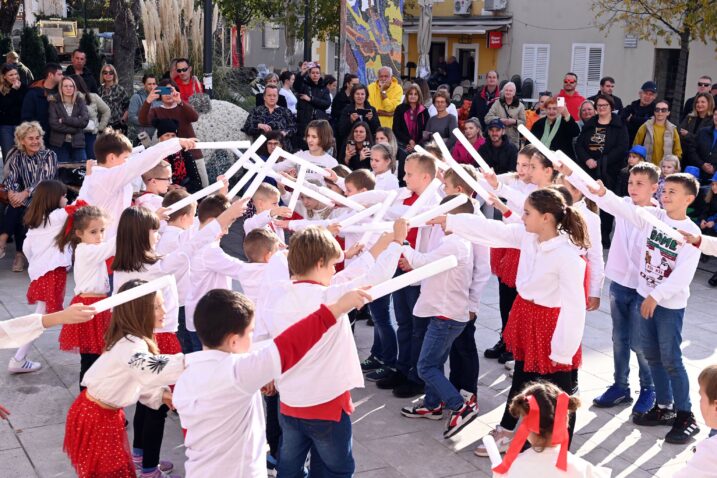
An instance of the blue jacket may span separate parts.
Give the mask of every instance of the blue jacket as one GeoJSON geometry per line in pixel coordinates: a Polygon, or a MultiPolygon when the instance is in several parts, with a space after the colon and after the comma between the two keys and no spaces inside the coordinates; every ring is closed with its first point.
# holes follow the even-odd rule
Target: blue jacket
{"type": "MultiPolygon", "coordinates": [[[[36,121],[40,123],[44,131],[45,144],[48,144],[50,131],[49,116],[49,106],[47,98],[47,94],[42,81],[34,82],[24,98],[21,113],[21,119],[23,122],[28,121],[36,121]]],[[[54,89],[54,94],[58,91],[54,89]]]]}
{"type": "Polygon", "coordinates": [[[689,163],[700,168],[706,163],[711,163],[717,170],[717,143],[714,137],[715,127],[714,126],[702,128],[698,131],[696,136],[694,152],[689,163]]]}

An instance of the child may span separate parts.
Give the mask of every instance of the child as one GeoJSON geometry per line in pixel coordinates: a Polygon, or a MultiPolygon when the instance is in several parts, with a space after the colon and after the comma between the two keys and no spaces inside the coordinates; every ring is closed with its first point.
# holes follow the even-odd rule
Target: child
{"type": "MultiPolygon", "coordinates": [[[[413,312],[416,317],[426,317],[429,321],[417,365],[419,377],[424,381],[426,394],[422,402],[401,409],[401,414],[406,417],[417,418],[441,419],[444,407],[451,411],[443,436],[448,438],[456,434],[478,416],[478,408],[475,394],[469,394],[466,399],[451,383],[445,376],[443,370],[453,342],[462,332],[470,318],[469,287],[472,281],[474,262],[471,244],[465,239],[447,232],[436,248],[427,253],[419,253],[409,246],[403,246],[403,254],[410,266],[416,268],[450,255],[454,255],[459,263],[456,267],[422,281],[420,287],[420,293],[413,312]]],[[[474,204],[469,201],[449,212],[452,214],[474,214],[474,204]]],[[[442,199],[444,203],[458,196],[450,195],[442,199]]]]}
{"type": "MultiPolygon", "coordinates": [[[[195,161],[190,150],[184,149],[171,154],[163,159],[170,165],[172,176],[172,184],[185,188],[188,192],[193,193],[199,191],[202,187],[201,177],[195,161]]],[[[153,123],[156,129],[157,138],[160,143],[176,138],[178,135],[179,124],[176,119],[168,119],[155,119],[153,123]]]]}
{"type": "Polygon", "coordinates": [[[293,211],[286,207],[280,206],[281,193],[277,188],[267,183],[261,183],[252,198],[256,213],[252,217],[245,219],[243,225],[245,234],[249,234],[252,231],[259,228],[264,228],[272,231],[278,236],[282,243],[285,243],[285,236],[284,229],[276,226],[273,221],[276,217],[282,217],[289,218],[293,215],[293,211]]]}
{"type": "MultiPolygon", "coordinates": [[[[164,404],[171,405],[172,394],[167,385],[175,383],[184,368],[184,354],[160,355],[152,330],[163,327],[164,313],[162,294],[157,291],[113,308],[112,320],[105,336],[106,344],[104,352],[87,373],[82,384],[88,387],[76,399],[68,411],[63,448],[80,478],[107,476],[119,478],[137,478],[129,447],[125,426],[124,407],[128,407],[139,400],[150,408],[157,409],[164,404]]],[[[147,282],[133,279],[122,286],[119,291],[129,290],[147,282]]],[[[157,470],[152,476],[158,478],[163,475],[157,470]]]]}
{"type": "MultiPolygon", "coordinates": [[[[633,423],[644,426],[673,425],[665,438],[667,443],[683,444],[688,442],[699,430],[692,412],[689,394],[689,381],[682,361],[681,342],[682,323],[688,298],[690,294],[689,287],[699,262],[700,254],[696,248],[682,246],[676,241],[666,237],[638,214],[636,205],[627,203],[602,187],[593,194],[600,208],[633,224],[640,233],[634,240],[642,242],[640,258],[637,291],[642,300],[639,312],[645,320],[640,321],[640,332],[643,350],[651,371],[655,387],[656,403],[646,414],[633,416],[633,423]]],[[[699,233],[699,229],[686,215],[687,208],[694,201],[699,189],[699,184],[693,176],[683,173],[677,173],[666,177],[662,199],[664,209],[649,208],[649,213],[653,214],[670,226],[694,234],[699,233]]]]}
{"type": "Polygon", "coordinates": [[[399,184],[398,179],[395,175],[396,165],[389,146],[384,144],[376,144],[371,149],[371,158],[370,162],[372,171],[375,176],[376,185],[374,189],[381,190],[395,190],[399,189],[399,184]]]}
{"type": "MultiPolygon", "coordinates": [[[[108,219],[106,213],[98,207],[85,205],[81,200],[66,209],[68,216],[64,226],[56,238],[56,245],[59,250],[64,250],[67,246],[74,253],[73,270],[75,285],[73,298],[71,304],[79,303],[90,305],[106,297],[111,292],[106,262],[115,253],[115,240],[105,240],[108,219]]],[[[109,325],[111,315],[109,311],[98,313],[93,320],[82,324],[63,326],[59,336],[60,350],[71,351],[77,349],[80,353],[80,389],[83,390],[82,379],[87,371],[105,349],[104,335],[109,325]]]]}
{"type": "Polygon", "coordinates": [[[172,182],[172,170],[170,164],[163,160],[149,170],[141,175],[145,188],[135,200],[133,205],[146,207],[153,212],[157,211],[162,205],[163,196],[166,194],[172,182]]]}
{"type": "MultiPolygon", "coordinates": [[[[55,238],[64,224],[67,214],[64,208],[67,204],[66,187],[62,182],[47,180],[39,183],[34,190],[32,199],[24,217],[24,223],[28,230],[22,251],[29,263],[28,272],[31,282],[27,292],[27,300],[30,305],[36,304],[35,314],[49,314],[62,310],[66,288],[67,270],[71,265],[71,256],[67,250],[61,250],[55,246],[55,238]]],[[[37,371],[42,367],[41,363],[30,361],[25,357],[32,345],[31,341],[19,348],[9,362],[7,370],[11,373],[25,373],[37,371]]]]}
{"type": "Polygon", "coordinates": [[[236,292],[220,289],[210,291],[198,302],[195,315],[197,332],[204,346],[203,350],[187,356],[187,368],[177,382],[173,401],[179,413],[182,425],[187,431],[185,442],[187,459],[185,466],[188,478],[222,476],[230,477],[267,476],[265,467],[264,416],[259,389],[280,375],[291,373],[297,365],[305,362],[304,357],[312,348],[345,321],[344,316],[351,308],[360,307],[368,297],[366,293],[358,290],[346,293],[334,303],[322,305],[277,336],[265,346],[252,351],[252,333],[254,326],[254,306],[246,297],[236,292]]]}
{"type": "Polygon", "coordinates": [[[518,434],[502,463],[494,469],[494,477],[524,477],[532,475],[549,478],[609,478],[611,473],[610,469],[595,466],[568,451],[567,413],[574,414],[580,404],[580,399],[575,396],[570,396],[550,382],[540,381],[530,383],[517,395],[513,398],[509,406],[510,413],[517,419],[522,419],[518,434]],[[531,447],[520,454],[527,437],[531,447]]]}
{"type": "MultiPolygon", "coordinates": [[[[305,133],[305,139],[308,149],[307,151],[300,151],[295,155],[306,160],[322,168],[333,168],[338,165],[338,161],[326,152],[334,146],[333,130],[327,120],[313,120],[307,125],[305,133]]],[[[279,171],[287,171],[293,168],[297,169],[301,166],[294,163],[288,160],[277,163],[275,169],[279,171]]],[[[307,171],[306,177],[323,183],[323,177],[317,173],[312,171],[307,171]]]]}
{"type": "Polygon", "coordinates": [[[672,155],[665,155],[659,165],[661,171],[657,190],[654,195],[654,197],[662,207],[662,195],[664,190],[664,186],[667,176],[681,171],[679,157],[672,155]]]}
{"type": "Polygon", "coordinates": [[[324,181],[327,187],[338,194],[345,195],[345,191],[337,184],[338,178],[345,178],[352,172],[347,166],[339,164],[330,170],[326,170],[332,173],[332,179],[324,178],[324,181]],[[333,174],[337,175],[334,179],[333,174]]]}
{"type": "Polygon", "coordinates": [[[712,236],[717,235],[717,173],[715,173],[711,179],[710,189],[706,193],[704,199],[704,208],[701,215],[701,219],[699,225],[704,234],[712,236]]]}
{"type": "Polygon", "coordinates": [[[86,322],[92,318],[95,314],[95,309],[91,306],[86,306],[82,304],[73,304],[67,308],[50,314],[42,314],[36,313],[11,319],[0,321],[0,349],[12,348],[22,344],[30,342],[37,338],[47,329],[57,325],[68,324],[76,324],[86,322]]]}
{"type": "Polygon", "coordinates": [[[641,145],[634,145],[628,153],[627,166],[620,171],[617,187],[615,192],[621,197],[628,196],[628,187],[629,175],[631,168],[640,162],[644,161],[647,153],[645,147],[641,145]]]}

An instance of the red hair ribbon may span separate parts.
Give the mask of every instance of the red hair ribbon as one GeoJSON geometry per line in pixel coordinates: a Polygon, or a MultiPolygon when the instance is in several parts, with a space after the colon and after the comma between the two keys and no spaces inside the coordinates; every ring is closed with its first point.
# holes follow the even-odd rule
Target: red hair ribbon
{"type": "MultiPolygon", "coordinates": [[[[529,404],[529,413],[523,420],[514,437],[506,454],[502,463],[494,468],[493,471],[499,474],[504,474],[508,472],[512,464],[520,453],[531,431],[540,435],[540,409],[535,399],[532,395],[527,397],[529,404]]],[[[567,426],[567,418],[569,398],[565,392],[561,392],[558,396],[556,405],[551,444],[560,446],[560,450],[556,466],[560,470],[567,471],[567,455],[569,444],[569,436],[567,426]]]]}
{"type": "Polygon", "coordinates": [[[66,205],[64,209],[68,215],[68,217],[65,228],[64,235],[67,236],[69,235],[73,225],[74,221],[74,215],[80,208],[90,205],[83,200],[77,199],[74,204],[66,205]]]}

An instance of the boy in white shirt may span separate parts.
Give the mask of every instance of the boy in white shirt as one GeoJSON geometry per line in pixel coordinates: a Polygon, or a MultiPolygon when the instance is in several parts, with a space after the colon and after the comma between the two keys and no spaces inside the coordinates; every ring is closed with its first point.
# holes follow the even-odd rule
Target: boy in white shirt
{"type": "Polygon", "coordinates": [[[277,188],[267,183],[261,183],[252,198],[256,211],[252,217],[245,219],[243,225],[246,236],[252,231],[258,228],[265,228],[272,231],[278,236],[282,243],[285,243],[285,238],[284,229],[275,225],[273,220],[278,217],[283,217],[290,218],[293,213],[290,209],[279,205],[281,194],[277,188]]]}
{"type": "Polygon", "coordinates": [[[134,202],[136,206],[142,206],[146,207],[152,211],[156,211],[162,206],[163,196],[167,193],[172,180],[172,169],[168,162],[161,160],[158,164],[142,174],[142,179],[145,187],[143,192],[136,198],[134,202]]]}

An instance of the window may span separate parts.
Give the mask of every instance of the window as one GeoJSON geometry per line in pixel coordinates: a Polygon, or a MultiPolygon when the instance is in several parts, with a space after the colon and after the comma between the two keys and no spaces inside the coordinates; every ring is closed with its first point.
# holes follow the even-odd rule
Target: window
{"type": "Polygon", "coordinates": [[[550,45],[546,44],[523,44],[522,68],[521,75],[523,80],[530,78],[534,83],[534,97],[539,92],[547,90],[550,53],[550,45]]]}
{"type": "Polygon", "coordinates": [[[604,49],[604,44],[573,44],[572,51],[572,62],[571,70],[578,75],[577,91],[585,97],[589,97],[598,93],[602,76],[604,49]]]}
{"type": "Polygon", "coordinates": [[[262,38],[263,48],[270,49],[278,49],[280,45],[280,41],[279,36],[280,33],[279,28],[276,24],[269,22],[264,24],[262,31],[262,38]]]}

